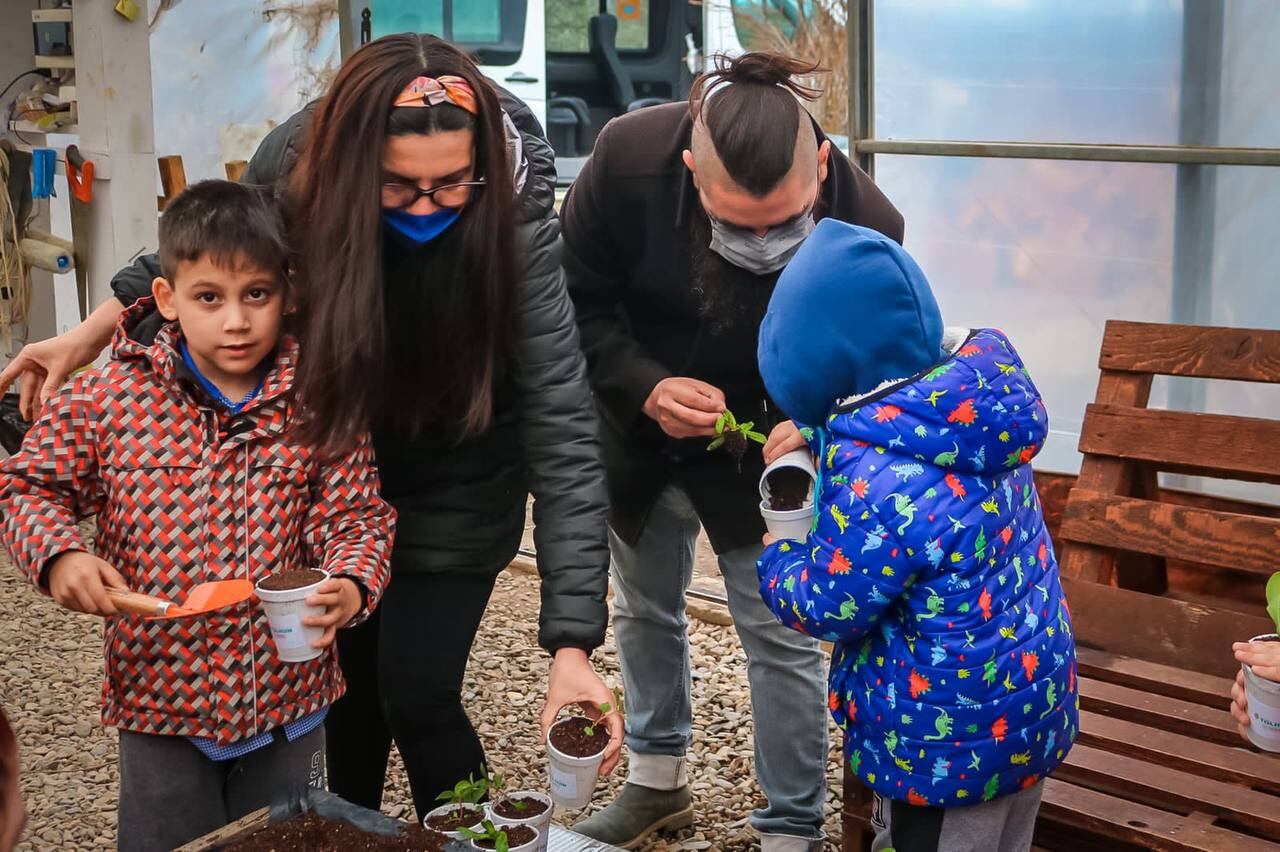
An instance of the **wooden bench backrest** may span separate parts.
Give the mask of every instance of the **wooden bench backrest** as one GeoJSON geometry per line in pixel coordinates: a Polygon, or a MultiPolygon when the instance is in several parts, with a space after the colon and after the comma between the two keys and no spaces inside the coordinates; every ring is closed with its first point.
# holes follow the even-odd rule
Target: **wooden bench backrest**
{"type": "Polygon", "coordinates": [[[1100,359],[1101,374],[1096,399],[1087,409],[1079,445],[1084,458],[1077,482],[1068,499],[1057,544],[1079,642],[1105,651],[1224,676],[1234,672],[1229,643],[1274,629],[1263,613],[1261,595],[1253,612],[1162,597],[1168,586],[1163,560],[1170,557],[1259,575],[1259,581],[1280,568],[1280,519],[1159,501],[1156,474],[1161,471],[1280,484],[1280,420],[1147,409],[1154,375],[1280,383],[1280,331],[1218,328],[1111,321],[1107,323],[1100,359]]]}

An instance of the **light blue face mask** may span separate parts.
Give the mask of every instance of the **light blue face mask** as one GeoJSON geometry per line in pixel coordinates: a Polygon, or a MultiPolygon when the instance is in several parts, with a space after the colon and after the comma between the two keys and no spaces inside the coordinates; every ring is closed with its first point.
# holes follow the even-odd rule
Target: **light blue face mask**
{"type": "Polygon", "coordinates": [[[420,247],[433,240],[452,226],[460,217],[460,211],[456,209],[441,209],[429,214],[412,214],[402,210],[389,210],[383,209],[383,217],[387,225],[415,247],[420,247]]]}

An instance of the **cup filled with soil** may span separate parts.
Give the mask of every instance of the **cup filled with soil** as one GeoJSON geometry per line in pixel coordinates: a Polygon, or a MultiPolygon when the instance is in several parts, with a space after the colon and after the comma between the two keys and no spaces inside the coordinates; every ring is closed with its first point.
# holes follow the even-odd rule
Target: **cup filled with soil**
{"type": "Polygon", "coordinates": [[[321,656],[325,650],[311,646],[324,634],[323,628],[304,626],[301,619],[310,616],[321,616],[324,612],[322,607],[308,606],[304,601],[328,576],[327,572],[311,569],[291,569],[276,572],[258,583],[254,589],[266,615],[279,658],[285,662],[304,662],[321,656]]]}
{"type": "Polygon", "coordinates": [[[560,720],[551,727],[548,738],[550,789],[551,797],[556,805],[569,809],[579,809],[588,804],[594,791],[604,753],[611,737],[603,720],[594,722],[584,717],[576,716],[560,720]]]}
{"type": "MultiPolygon", "coordinates": [[[[497,827],[506,835],[506,840],[508,852],[535,852],[545,841],[538,830],[532,826],[520,825],[516,826],[497,827]]],[[[496,850],[498,846],[496,838],[477,838],[470,841],[472,848],[479,850],[496,850]]]]}
{"type": "MultiPolygon", "coordinates": [[[[1245,679],[1245,687],[1250,723],[1247,729],[1250,741],[1260,749],[1270,752],[1280,752],[1280,684],[1257,675],[1249,665],[1242,663],[1245,679]]],[[[1280,634],[1270,634],[1255,637],[1249,641],[1256,642],[1280,642],[1280,634]]]]}
{"type": "Polygon", "coordinates": [[[813,457],[807,449],[800,448],[787,453],[767,466],[760,479],[759,488],[762,499],[761,512],[769,532],[776,539],[805,540],[811,528],[816,474],[813,457]]]}
{"type": "Polygon", "coordinates": [[[462,830],[479,831],[486,817],[485,809],[477,804],[451,803],[436,808],[429,812],[423,820],[424,827],[454,839],[465,840],[462,830]]]}
{"type": "Polygon", "coordinates": [[[532,852],[542,852],[546,847],[553,811],[553,800],[544,793],[528,791],[519,791],[508,794],[504,794],[489,804],[490,819],[499,828],[527,826],[538,829],[539,839],[532,852]]]}

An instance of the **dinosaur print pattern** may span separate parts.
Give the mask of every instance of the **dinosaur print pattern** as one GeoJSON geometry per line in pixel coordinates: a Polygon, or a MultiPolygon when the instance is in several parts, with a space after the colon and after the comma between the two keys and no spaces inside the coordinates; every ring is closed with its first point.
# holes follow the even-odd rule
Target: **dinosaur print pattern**
{"type": "Polygon", "coordinates": [[[865,399],[841,402],[811,445],[829,450],[818,490],[820,517],[805,546],[774,544],[759,561],[762,597],[779,619],[795,629],[836,644],[830,676],[830,713],[845,732],[848,765],[870,787],[887,798],[943,808],[989,801],[1037,782],[1062,762],[1076,737],[1078,720],[1073,633],[1030,464],[1049,431],[1045,408],[1017,353],[1001,332],[979,329],[936,368],[865,399]]]}

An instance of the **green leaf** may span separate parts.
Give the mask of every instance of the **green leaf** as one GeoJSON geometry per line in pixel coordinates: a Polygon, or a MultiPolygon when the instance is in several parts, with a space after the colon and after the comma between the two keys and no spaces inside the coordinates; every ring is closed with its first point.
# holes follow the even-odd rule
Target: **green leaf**
{"type": "Polygon", "coordinates": [[[767,440],[766,436],[760,433],[752,431],[744,431],[744,436],[748,439],[763,445],[767,443],[767,440]]]}
{"type": "Polygon", "coordinates": [[[505,832],[499,832],[495,844],[495,852],[509,852],[509,843],[507,835],[505,832]]]}
{"type": "Polygon", "coordinates": [[[599,709],[602,714],[607,714],[612,712],[612,707],[608,702],[599,705],[599,709]]]}
{"type": "Polygon", "coordinates": [[[487,833],[476,832],[468,828],[460,828],[456,831],[465,839],[472,840],[477,840],[488,839],[487,833]]]}
{"type": "Polygon", "coordinates": [[[1265,595],[1267,603],[1267,610],[1277,627],[1277,632],[1280,632],[1280,571],[1272,574],[1266,585],[1265,595]]]}
{"type": "Polygon", "coordinates": [[[749,422],[738,424],[738,430],[745,433],[750,431],[754,426],[754,422],[750,420],[749,422]]]}
{"type": "Polygon", "coordinates": [[[708,452],[715,451],[724,445],[725,439],[722,434],[719,435],[710,442],[707,448],[708,452]]]}
{"type": "Polygon", "coordinates": [[[733,416],[726,410],[725,412],[721,413],[716,422],[715,429],[717,435],[722,435],[729,419],[733,416]]]}

